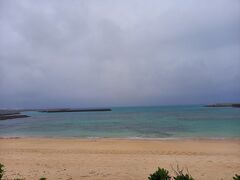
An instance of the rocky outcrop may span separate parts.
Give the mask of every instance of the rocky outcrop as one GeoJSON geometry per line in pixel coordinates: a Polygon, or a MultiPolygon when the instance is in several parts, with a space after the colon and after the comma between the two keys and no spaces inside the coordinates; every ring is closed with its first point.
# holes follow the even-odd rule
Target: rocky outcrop
{"type": "Polygon", "coordinates": [[[0,120],[17,119],[15,118],[26,118],[30,116],[19,114],[21,113],[8,113],[6,114],[0,114],[0,120]]]}

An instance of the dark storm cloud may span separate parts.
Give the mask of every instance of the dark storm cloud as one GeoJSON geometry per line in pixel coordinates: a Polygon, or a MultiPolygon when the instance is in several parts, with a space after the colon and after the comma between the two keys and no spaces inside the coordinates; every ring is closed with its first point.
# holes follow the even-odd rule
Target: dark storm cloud
{"type": "Polygon", "coordinates": [[[0,0],[0,107],[51,107],[70,106],[74,107],[95,106],[130,105],[147,105],[168,104],[203,103],[227,101],[240,101],[240,7],[240,2],[236,0],[222,0],[204,1],[188,0],[183,2],[177,1],[144,1],[140,0],[128,1],[112,1],[108,0],[96,1],[37,1],[29,0],[17,1],[0,0]]]}

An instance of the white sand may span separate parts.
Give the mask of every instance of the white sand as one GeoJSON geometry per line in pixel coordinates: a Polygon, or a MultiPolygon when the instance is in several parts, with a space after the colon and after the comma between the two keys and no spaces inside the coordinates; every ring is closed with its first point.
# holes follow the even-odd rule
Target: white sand
{"type": "Polygon", "coordinates": [[[169,169],[172,175],[171,165],[176,166],[177,163],[182,167],[187,167],[192,176],[199,180],[230,180],[235,173],[240,173],[240,140],[145,140],[127,140],[105,139],[68,139],[34,138],[21,138],[19,139],[0,139],[0,162],[6,166],[6,173],[5,177],[10,179],[17,178],[23,178],[31,180],[41,177],[45,177],[48,179],[100,179],[135,180],[147,179],[148,175],[156,170],[158,166],[169,169]]]}

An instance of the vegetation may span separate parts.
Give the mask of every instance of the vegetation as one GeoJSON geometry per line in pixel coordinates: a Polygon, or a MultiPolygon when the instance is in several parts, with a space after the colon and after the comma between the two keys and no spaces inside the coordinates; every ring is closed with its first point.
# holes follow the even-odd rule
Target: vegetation
{"type": "Polygon", "coordinates": [[[169,171],[163,168],[159,168],[158,166],[158,170],[152,174],[149,174],[151,175],[147,178],[150,180],[170,180],[171,178],[169,175],[169,171]]]}
{"type": "Polygon", "coordinates": [[[240,180],[240,175],[236,174],[235,175],[233,178],[233,180],[240,180]]]}
{"type": "Polygon", "coordinates": [[[159,168],[158,166],[158,170],[152,174],[151,173],[149,177],[147,178],[150,180],[194,180],[194,178],[189,174],[188,169],[186,174],[183,173],[183,169],[180,170],[179,166],[178,165],[176,170],[172,168],[176,175],[175,178],[173,175],[172,178],[169,174],[169,171],[163,168],[159,168]]]}
{"type": "Polygon", "coordinates": [[[174,176],[174,180],[195,180],[190,176],[192,175],[187,174],[183,175],[185,174],[181,174],[177,175],[175,178],[174,176]]]}
{"type": "Polygon", "coordinates": [[[4,167],[4,165],[0,163],[0,180],[1,180],[5,172],[4,167]]]}
{"type": "MultiPolygon", "coordinates": [[[[194,179],[189,173],[187,169],[187,173],[184,174],[183,169],[180,169],[178,165],[177,164],[177,169],[172,168],[175,173],[175,176],[171,176],[169,175],[169,171],[163,168],[160,168],[158,167],[157,171],[156,171],[148,177],[148,180],[194,180],[194,179]]],[[[233,180],[240,180],[240,175],[236,174],[235,175],[233,178],[233,180]]]]}
{"type": "Polygon", "coordinates": [[[175,179],[173,180],[194,180],[194,179],[190,174],[188,171],[188,170],[187,168],[187,172],[185,175],[183,172],[184,170],[179,168],[178,164],[177,166],[177,167],[176,171],[174,168],[172,168],[176,175],[176,177],[172,177],[175,179]]]}
{"type": "Polygon", "coordinates": [[[169,174],[169,171],[163,168],[159,168],[158,166],[158,170],[152,174],[151,173],[149,177],[147,178],[150,180],[194,180],[194,178],[190,175],[188,171],[187,172],[186,174],[183,173],[183,169],[181,169],[180,171],[179,166],[177,166],[177,170],[173,169],[174,173],[175,171],[176,176],[174,177],[175,176],[171,177],[169,174]]]}
{"type": "Polygon", "coordinates": [[[48,180],[44,177],[42,177],[38,180],[48,180]]]}

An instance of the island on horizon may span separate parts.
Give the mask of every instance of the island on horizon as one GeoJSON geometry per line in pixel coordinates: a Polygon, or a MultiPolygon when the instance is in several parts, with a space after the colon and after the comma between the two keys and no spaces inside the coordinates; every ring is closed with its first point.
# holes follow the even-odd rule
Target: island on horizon
{"type": "Polygon", "coordinates": [[[217,103],[213,104],[206,105],[203,107],[238,107],[239,108],[240,107],[240,103],[217,103]]]}

